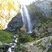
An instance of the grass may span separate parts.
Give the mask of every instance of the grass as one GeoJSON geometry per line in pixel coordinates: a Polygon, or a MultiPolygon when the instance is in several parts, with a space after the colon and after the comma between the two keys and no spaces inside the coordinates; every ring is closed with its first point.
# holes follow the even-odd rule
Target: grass
{"type": "Polygon", "coordinates": [[[11,32],[3,31],[4,30],[0,31],[0,41],[3,43],[8,43],[12,42],[13,36],[12,37],[13,34],[11,32]]]}

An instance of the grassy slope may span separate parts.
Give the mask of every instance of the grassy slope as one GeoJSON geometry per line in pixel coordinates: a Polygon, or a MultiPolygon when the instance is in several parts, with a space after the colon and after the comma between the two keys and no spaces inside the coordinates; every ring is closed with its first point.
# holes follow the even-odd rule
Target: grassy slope
{"type": "Polygon", "coordinates": [[[8,43],[12,42],[12,33],[5,31],[0,31],[0,41],[3,43],[8,43]]]}

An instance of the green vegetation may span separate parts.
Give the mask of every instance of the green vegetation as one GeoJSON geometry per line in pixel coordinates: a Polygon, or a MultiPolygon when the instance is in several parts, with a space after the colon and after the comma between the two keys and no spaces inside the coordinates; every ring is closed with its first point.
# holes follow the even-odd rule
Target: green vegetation
{"type": "Polygon", "coordinates": [[[23,43],[30,42],[34,40],[31,36],[31,35],[28,34],[23,32],[24,33],[20,33],[18,39],[19,42],[23,43]]]}
{"type": "Polygon", "coordinates": [[[17,44],[17,46],[15,52],[28,52],[26,47],[25,47],[22,45],[19,44],[21,43],[17,44]]]}
{"type": "Polygon", "coordinates": [[[47,52],[52,52],[52,48],[49,48],[47,52]]]}
{"type": "Polygon", "coordinates": [[[0,41],[3,43],[8,43],[12,42],[12,41],[13,38],[12,33],[5,31],[0,31],[0,41]]]}
{"type": "MultiPolygon", "coordinates": [[[[43,12],[40,9],[39,7],[37,7],[34,3],[28,7],[29,13],[31,18],[37,19],[36,18],[39,18],[37,20],[38,21],[38,25],[33,29],[33,30],[35,30],[35,28],[39,28],[37,29],[38,32],[36,34],[35,31],[34,31],[34,33],[31,34],[26,33],[24,31],[22,32],[20,31],[20,32],[17,32],[18,35],[17,35],[18,37],[17,37],[18,38],[17,46],[16,46],[16,49],[15,52],[27,52],[27,49],[23,45],[24,45],[24,43],[27,43],[27,42],[32,42],[32,41],[40,40],[37,44],[34,44],[34,47],[35,45],[44,51],[46,49],[46,45],[49,42],[45,43],[45,45],[43,45],[44,42],[41,40],[40,39],[45,38],[45,37],[52,36],[51,34],[52,34],[52,32],[49,32],[49,31],[52,31],[50,29],[47,28],[52,28],[52,19],[48,18],[46,16],[43,15],[43,12]],[[23,45],[20,44],[23,44],[23,45]],[[31,15],[33,15],[31,16],[31,15]],[[36,17],[37,16],[37,17],[36,17]]],[[[4,43],[8,43],[9,44],[10,42],[12,42],[13,39],[13,33],[12,32],[4,31],[4,30],[2,30],[0,31],[0,44],[1,46],[0,47],[2,47],[1,42],[3,45],[4,43]]],[[[16,22],[14,23],[14,27],[12,27],[12,29],[14,28],[14,29],[16,28],[17,29],[16,27],[20,25],[20,27],[18,27],[19,30],[21,28],[21,25],[22,23],[20,24],[19,21],[18,24],[16,22]],[[15,28],[14,27],[15,27],[15,28]]],[[[52,52],[52,47],[50,49],[49,48],[47,52],[52,52]]],[[[3,29],[3,26],[0,24],[0,28],[3,29]]],[[[50,42],[52,44],[52,40],[50,42]]],[[[52,18],[52,16],[51,17],[52,18]]],[[[45,41],[46,42],[46,40],[45,41]]],[[[15,21],[15,20],[14,20],[15,21]]],[[[12,26],[12,25],[11,25],[12,26]]],[[[11,29],[10,29],[11,30],[11,29]]]]}

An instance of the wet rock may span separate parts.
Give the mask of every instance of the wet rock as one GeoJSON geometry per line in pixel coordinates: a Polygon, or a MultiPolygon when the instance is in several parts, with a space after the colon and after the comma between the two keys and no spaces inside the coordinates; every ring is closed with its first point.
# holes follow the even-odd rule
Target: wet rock
{"type": "Polygon", "coordinates": [[[24,24],[23,27],[19,30],[22,32],[26,32],[26,29],[24,24]]]}

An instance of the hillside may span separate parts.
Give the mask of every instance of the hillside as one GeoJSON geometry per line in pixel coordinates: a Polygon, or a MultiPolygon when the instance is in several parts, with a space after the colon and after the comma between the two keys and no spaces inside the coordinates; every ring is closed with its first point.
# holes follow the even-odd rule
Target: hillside
{"type": "Polygon", "coordinates": [[[0,0],[0,51],[3,52],[13,52],[11,51],[18,52],[52,52],[52,0],[37,1],[32,3],[29,5],[24,5],[26,4],[22,5],[18,2],[17,1],[19,0],[14,1],[16,0],[1,0],[3,1],[0,0]],[[30,32],[31,33],[28,32],[29,30],[30,32]]]}

